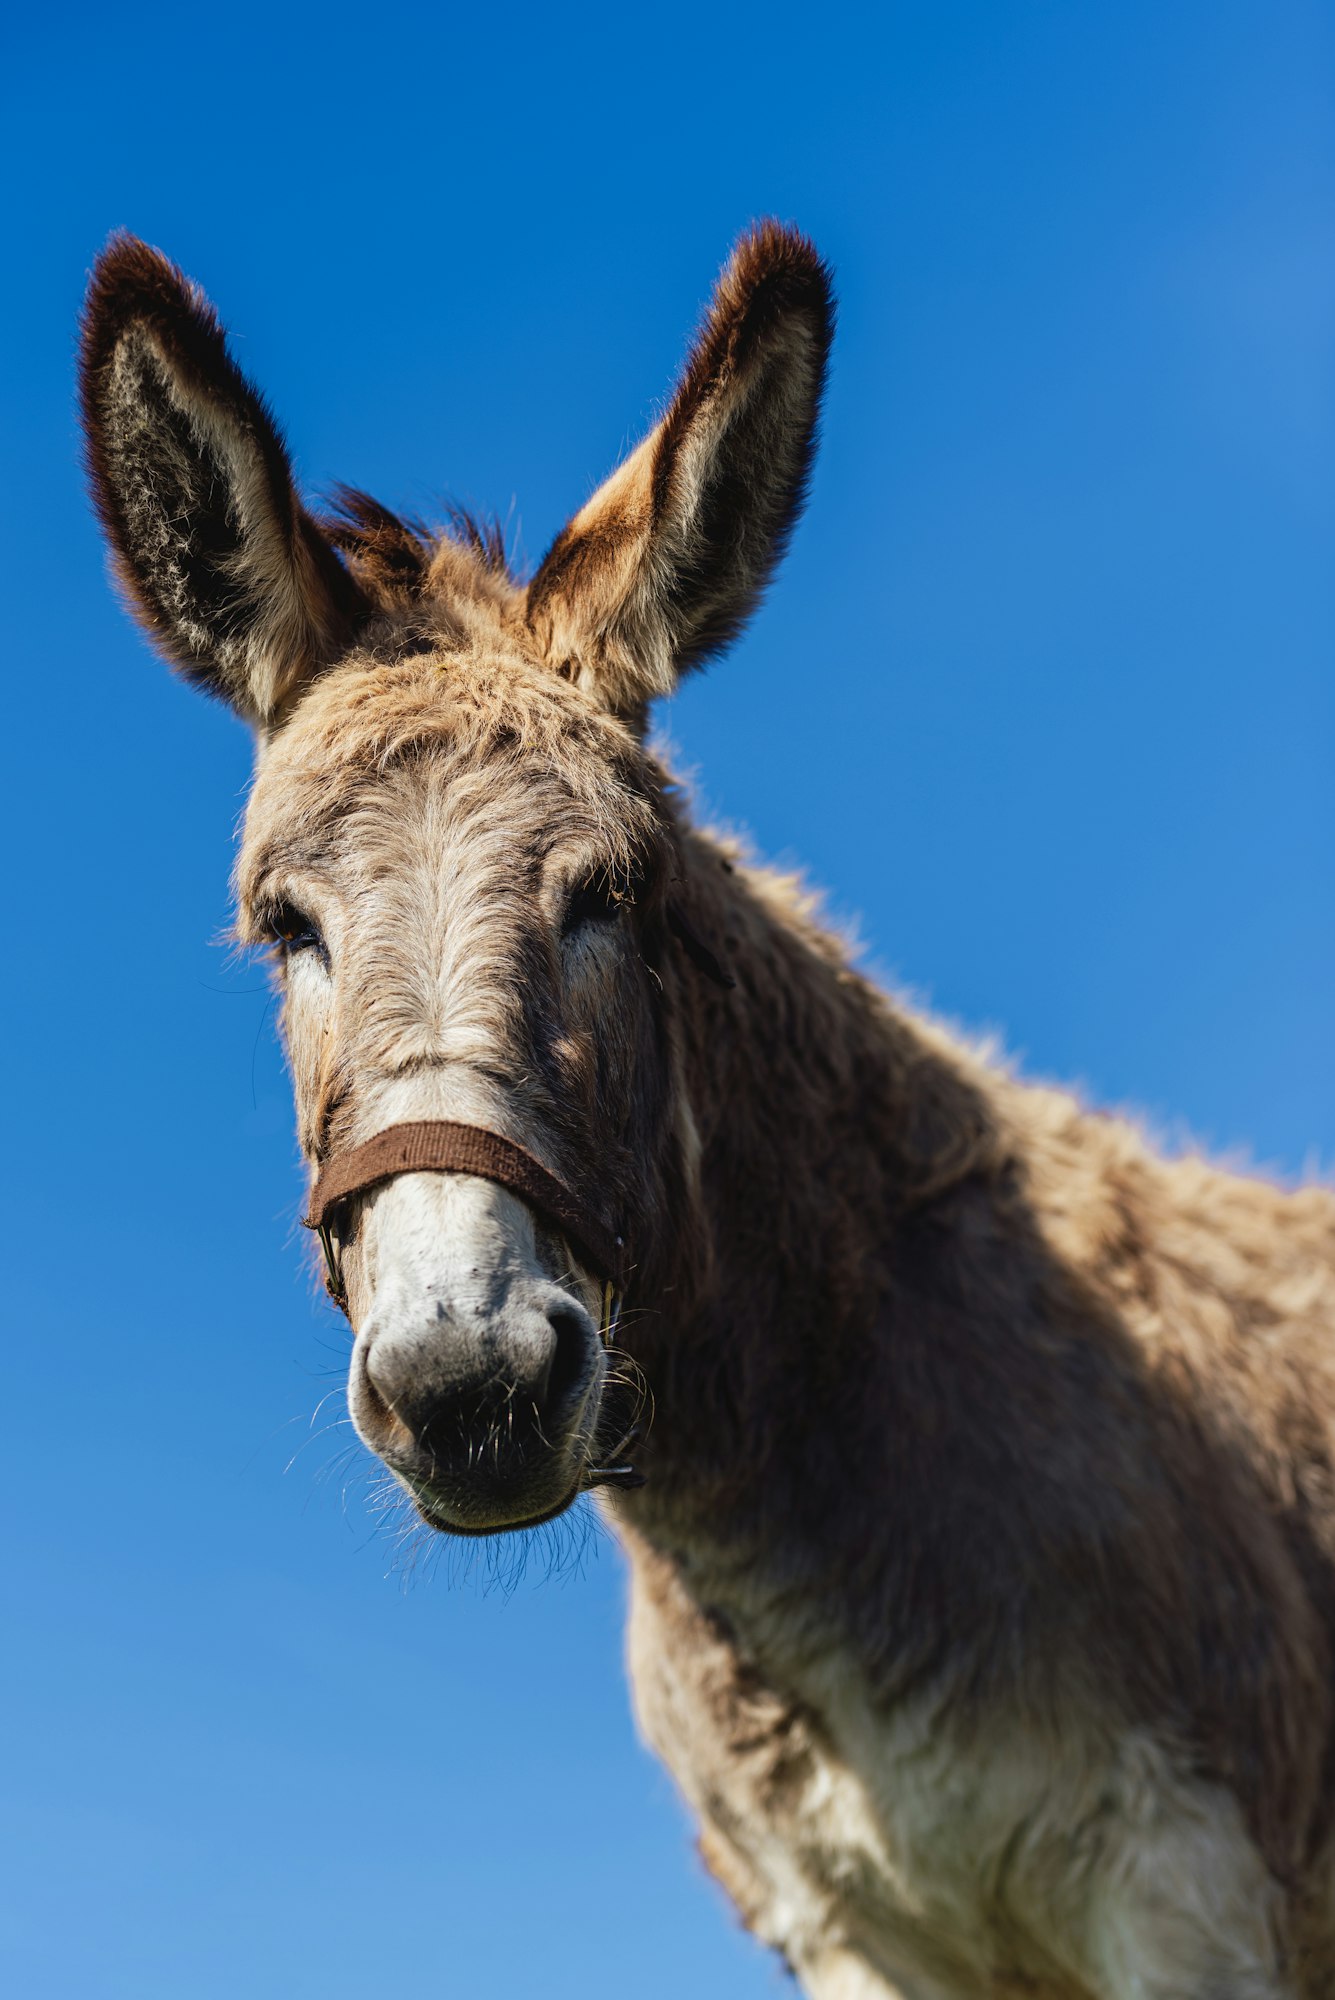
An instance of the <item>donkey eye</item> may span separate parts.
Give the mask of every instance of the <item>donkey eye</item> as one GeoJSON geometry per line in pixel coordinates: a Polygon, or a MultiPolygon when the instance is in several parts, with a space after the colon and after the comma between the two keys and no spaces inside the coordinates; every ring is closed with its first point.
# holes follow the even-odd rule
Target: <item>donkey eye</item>
{"type": "Polygon", "coordinates": [[[614,922],[632,899],[625,889],[618,886],[606,871],[600,871],[576,889],[567,906],[562,925],[562,935],[568,937],[586,926],[614,922]]]}
{"type": "Polygon", "coordinates": [[[293,905],[281,905],[271,914],[266,927],[271,938],[290,956],[307,949],[314,949],[324,956],[325,946],[319,929],[314,921],[293,905]]]}

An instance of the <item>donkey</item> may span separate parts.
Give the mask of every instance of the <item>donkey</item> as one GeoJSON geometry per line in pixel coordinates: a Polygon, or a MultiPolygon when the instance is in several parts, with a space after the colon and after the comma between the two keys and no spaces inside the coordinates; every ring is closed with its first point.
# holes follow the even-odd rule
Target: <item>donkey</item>
{"type": "Polygon", "coordinates": [[[351,1418],[436,1530],[484,1535],[553,1517],[593,1485],[629,1557],[631,1674],[640,1724],[697,1815],[705,1863],[814,2000],[1049,1994],[1115,2000],[1335,1994],[1335,1198],[1158,1157],[1131,1125],[1015,1077],[861,977],[800,889],[697,828],[645,738],[651,702],[736,636],[771,577],[803,503],[834,319],[829,271],[801,234],[764,222],[731,255],[663,420],[571,520],[528,583],[510,574],[499,538],[463,516],[437,537],[351,490],[322,518],[299,499],[281,437],[202,294],[142,242],[114,238],[93,273],[83,327],[81,389],[91,487],[129,604],[176,667],[249,723],[259,746],[235,879],[240,937],[274,947],[299,1126],[334,1289],[353,1327],[351,1418]]]}

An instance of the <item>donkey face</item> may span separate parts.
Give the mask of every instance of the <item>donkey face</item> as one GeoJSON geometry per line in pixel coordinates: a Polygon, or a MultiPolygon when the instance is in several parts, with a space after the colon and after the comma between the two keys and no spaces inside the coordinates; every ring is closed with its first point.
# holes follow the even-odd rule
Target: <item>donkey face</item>
{"type": "MultiPolygon", "coordinates": [[[[626,731],[546,669],[494,642],[484,658],[436,649],[397,664],[348,662],[322,678],[271,745],[251,795],[240,861],[240,921],[248,939],[276,941],[285,989],[285,1025],[304,1152],[320,1161],[403,1121],[446,1118],[517,1140],[620,1230],[656,1209],[671,1125],[669,1031],[661,1002],[666,900],[675,854],[653,770],[626,731]]],[[[601,1286],[533,1211],[507,1189],[475,1176],[412,1173],[370,1189],[339,1221],[350,1314],[358,1331],[349,1398],[358,1431],[407,1483],[431,1523],[466,1530],[533,1520],[561,1509],[630,1423],[622,1397],[604,1401],[608,1364],[600,1346],[601,1286]]]]}
{"type": "MultiPolygon", "coordinates": [[[[338,514],[317,521],[298,500],[284,447],[263,403],[233,365],[212,308],[163,258],[130,238],[115,239],[95,271],[85,318],[81,384],[92,488],[129,602],[172,661],[252,723],[260,747],[237,873],[240,935],[275,948],[302,1147],[312,1166],[396,1123],[442,1117],[496,1131],[524,1146],[634,1246],[641,1293],[683,1177],[673,921],[682,865],[659,770],[641,746],[648,702],[733,637],[770,577],[803,499],[831,327],[828,275],[802,237],[764,224],[734,254],[665,419],[572,521],[527,586],[509,576],[497,545],[467,521],[434,542],[361,495],[343,494],[338,514]]],[[[512,1192],[469,1174],[412,1173],[351,1201],[340,1223],[354,1345],[349,1404],[360,1435],[398,1473],[430,1525],[467,1533],[531,1524],[565,1508],[624,1434],[628,1411],[599,1338],[600,1287],[563,1240],[512,1192]]]]}

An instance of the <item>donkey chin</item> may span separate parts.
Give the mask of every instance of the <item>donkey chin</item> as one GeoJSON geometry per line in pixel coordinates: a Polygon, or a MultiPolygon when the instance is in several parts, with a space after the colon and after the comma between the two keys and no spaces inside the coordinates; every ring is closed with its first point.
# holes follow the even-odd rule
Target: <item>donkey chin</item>
{"type": "Polygon", "coordinates": [[[398,1477],[429,1527],[461,1536],[536,1526],[566,1510],[589,1481],[607,1372],[598,1323],[580,1293],[596,1298],[596,1283],[550,1258],[565,1282],[546,1270],[530,1213],[506,1191],[478,1179],[409,1174],[385,1186],[369,1201],[349,1250],[349,1292],[357,1335],[351,1363],[348,1406],[358,1435],[398,1477]]]}

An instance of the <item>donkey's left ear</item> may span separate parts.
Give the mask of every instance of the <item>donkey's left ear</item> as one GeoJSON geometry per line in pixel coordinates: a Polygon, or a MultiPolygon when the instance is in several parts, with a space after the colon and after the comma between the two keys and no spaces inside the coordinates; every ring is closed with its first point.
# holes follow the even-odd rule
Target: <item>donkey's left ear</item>
{"type": "Polygon", "coordinates": [[[133,237],[118,235],[99,259],[89,288],[82,329],[80,388],[91,487],[122,585],[143,625],[185,676],[221,697],[253,724],[270,724],[304,679],[343,650],[370,611],[361,593],[298,498],[283,441],[262,398],[232,361],[217,317],[201,292],[161,255],[133,237]]]}
{"type": "Polygon", "coordinates": [[[590,686],[611,709],[636,717],[652,697],[670,692],[681,673],[728,646],[752,613],[791,536],[806,493],[834,319],[830,272],[806,238],[771,221],[744,236],[724,271],[693,351],[664,418],[558,537],[529,588],[529,623],[554,668],[590,686]]]}

